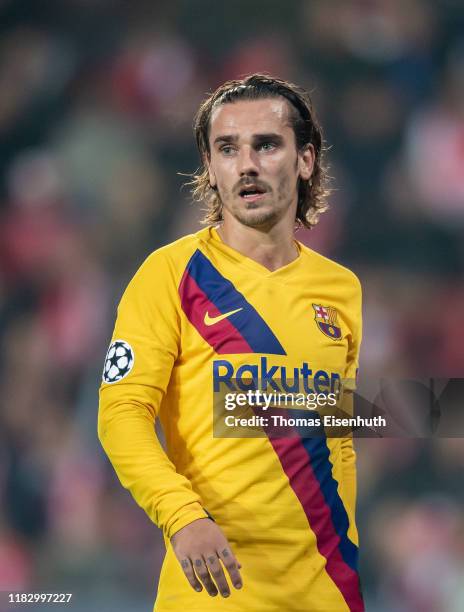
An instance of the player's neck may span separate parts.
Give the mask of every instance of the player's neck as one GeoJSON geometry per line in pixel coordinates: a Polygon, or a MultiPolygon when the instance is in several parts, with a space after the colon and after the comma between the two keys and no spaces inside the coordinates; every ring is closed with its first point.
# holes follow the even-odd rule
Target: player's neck
{"type": "Polygon", "coordinates": [[[216,229],[222,241],[232,248],[272,271],[276,270],[290,263],[300,255],[293,234],[293,227],[275,226],[268,231],[263,231],[227,220],[216,229]]]}

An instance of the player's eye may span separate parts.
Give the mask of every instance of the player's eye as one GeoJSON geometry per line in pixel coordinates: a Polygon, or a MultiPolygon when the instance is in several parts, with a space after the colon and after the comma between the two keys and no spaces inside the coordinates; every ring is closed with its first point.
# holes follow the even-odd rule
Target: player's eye
{"type": "Polygon", "coordinates": [[[233,153],[234,149],[231,145],[224,145],[220,147],[220,152],[225,155],[230,155],[233,153]]]}
{"type": "Polygon", "coordinates": [[[266,142],[264,142],[260,143],[258,147],[260,150],[269,151],[270,151],[276,148],[276,144],[270,141],[266,142]]]}

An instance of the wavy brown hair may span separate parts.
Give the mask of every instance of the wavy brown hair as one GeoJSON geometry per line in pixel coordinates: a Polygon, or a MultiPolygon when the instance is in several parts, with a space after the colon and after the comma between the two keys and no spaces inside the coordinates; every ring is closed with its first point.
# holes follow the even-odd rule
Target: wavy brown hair
{"type": "Polygon", "coordinates": [[[202,102],[196,115],[194,125],[194,131],[202,164],[189,182],[194,200],[206,203],[205,214],[202,223],[213,225],[223,220],[221,200],[217,189],[210,186],[206,161],[210,159],[209,133],[211,116],[214,109],[221,105],[241,100],[251,100],[282,97],[288,101],[290,124],[294,131],[298,151],[302,150],[310,144],[314,147],[315,159],[312,177],[308,180],[299,179],[296,220],[297,226],[313,227],[318,221],[318,216],[328,208],[327,198],[329,194],[327,169],[324,159],[325,150],[321,128],[317,120],[310,96],[305,90],[289,82],[275,78],[265,74],[256,73],[239,80],[231,80],[226,82],[202,102]]]}

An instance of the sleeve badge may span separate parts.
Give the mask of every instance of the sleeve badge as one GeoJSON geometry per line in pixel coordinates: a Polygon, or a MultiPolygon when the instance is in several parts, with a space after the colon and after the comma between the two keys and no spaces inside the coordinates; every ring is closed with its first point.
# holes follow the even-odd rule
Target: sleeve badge
{"type": "Polygon", "coordinates": [[[117,382],[128,375],[132,368],[134,363],[134,352],[131,346],[127,342],[118,339],[113,341],[109,346],[105,360],[102,377],[102,380],[107,383],[113,383],[117,382]]]}

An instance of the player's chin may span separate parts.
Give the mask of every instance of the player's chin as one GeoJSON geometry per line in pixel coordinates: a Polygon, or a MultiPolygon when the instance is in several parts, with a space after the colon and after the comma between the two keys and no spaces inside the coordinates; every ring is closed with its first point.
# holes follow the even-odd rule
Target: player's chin
{"type": "Polygon", "coordinates": [[[255,208],[242,211],[237,215],[237,219],[245,226],[258,228],[265,228],[268,226],[273,224],[278,218],[277,212],[268,208],[260,207],[262,208],[255,208]]]}

